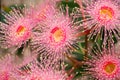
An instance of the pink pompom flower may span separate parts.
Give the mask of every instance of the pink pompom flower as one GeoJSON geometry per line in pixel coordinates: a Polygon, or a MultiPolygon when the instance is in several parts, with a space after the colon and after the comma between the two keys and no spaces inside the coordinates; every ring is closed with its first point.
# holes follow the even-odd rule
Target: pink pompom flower
{"type": "MultiPolygon", "coordinates": [[[[20,74],[18,74],[17,79],[22,80],[66,80],[68,77],[64,70],[56,70],[53,66],[49,66],[52,65],[50,63],[43,65],[45,64],[39,63],[34,63],[28,66],[31,68],[25,68],[23,72],[22,69],[20,72],[19,70],[20,74]]],[[[70,78],[69,80],[71,80],[70,78]]]]}
{"type": "Polygon", "coordinates": [[[119,25],[120,21],[120,9],[119,0],[90,0],[92,1],[87,0],[83,0],[83,2],[79,0],[76,0],[80,6],[81,15],[79,15],[79,17],[81,16],[85,18],[82,20],[83,24],[84,27],[88,29],[89,28],[93,29],[91,30],[92,34],[89,36],[91,37],[102,32],[101,35],[104,36],[104,40],[107,40],[108,37],[112,39],[113,37],[112,38],[113,34],[114,34],[117,39],[120,38],[119,34],[120,32],[120,27],[119,29],[120,23],[119,25]],[[82,3],[86,4],[85,5],[84,7],[82,3]]]}
{"type": "Polygon", "coordinates": [[[68,51],[67,50],[67,49],[72,47],[73,46],[70,46],[74,44],[76,39],[77,39],[79,38],[75,37],[75,35],[77,32],[77,27],[73,25],[72,26],[72,22],[69,17],[62,15],[64,14],[58,13],[57,15],[53,16],[45,21],[43,21],[40,25],[35,28],[37,29],[34,29],[34,35],[32,41],[32,46],[34,50],[32,51],[37,51],[39,53],[43,51],[43,52],[46,51],[47,51],[48,54],[53,54],[54,56],[58,55],[56,56],[61,57],[62,54],[68,51]]]}
{"type": "Polygon", "coordinates": [[[115,80],[120,79],[120,52],[118,51],[119,52],[114,51],[114,48],[113,48],[106,50],[105,49],[100,53],[95,53],[95,55],[92,54],[91,57],[92,55],[92,59],[91,59],[86,63],[91,67],[87,69],[89,71],[89,75],[90,74],[94,77],[99,80],[115,80]]]}
{"type": "Polygon", "coordinates": [[[33,20],[29,18],[28,17],[27,15],[23,15],[20,11],[21,10],[14,9],[8,14],[9,13],[4,14],[5,18],[5,23],[1,22],[0,24],[1,24],[0,30],[1,28],[0,34],[1,32],[0,41],[2,45],[3,46],[8,48],[18,46],[19,48],[22,44],[26,43],[27,40],[31,38],[32,32],[32,28],[33,28],[35,24],[33,20]]]}

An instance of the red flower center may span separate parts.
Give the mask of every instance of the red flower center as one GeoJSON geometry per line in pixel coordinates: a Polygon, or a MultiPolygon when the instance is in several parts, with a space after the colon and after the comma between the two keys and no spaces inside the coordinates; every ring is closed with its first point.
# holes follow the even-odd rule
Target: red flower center
{"type": "Polygon", "coordinates": [[[25,27],[20,25],[16,31],[17,35],[17,36],[21,36],[24,35],[24,34],[26,30],[26,28],[25,27]]]}
{"type": "Polygon", "coordinates": [[[115,63],[111,62],[107,62],[104,66],[104,69],[105,73],[110,74],[108,75],[115,73],[117,67],[115,63]]]}
{"type": "Polygon", "coordinates": [[[57,43],[62,42],[60,41],[64,41],[65,37],[65,33],[64,32],[61,28],[55,27],[56,28],[52,29],[51,33],[53,34],[50,36],[51,40],[57,43]]]}
{"type": "Polygon", "coordinates": [[[104,6],[100,8],[99,13],[99,19],[103,21],[108,21],[112,19],[114,15],[114,12],[112,8],[105,6],[104,6]]]}

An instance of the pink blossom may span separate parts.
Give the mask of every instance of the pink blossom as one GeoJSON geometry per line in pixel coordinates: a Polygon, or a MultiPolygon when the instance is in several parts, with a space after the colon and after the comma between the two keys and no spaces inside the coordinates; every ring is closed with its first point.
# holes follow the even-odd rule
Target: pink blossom
{"type": "MultiPolygon", "coordinates": [[[[89,2],[86,0],[83,2],[86,3],[86,7],[87,6],[85,10],[83,11],[87,14],[83,14],[86,16],[90,16],[92,18],[88,18],[86,24],[93,24],[97,23],[99,25],[96,27],[101,28],[102,26],[106,26],[104,27],[108,30],[113,29],[115,29],[117,24],[117,27],[120,21],[119,19],[120,15],[119,7],[120,7],[118,4],[117,0],[111,1],[113,0],[102,0],[96,1],[98,0],[93,0],[90,2],[89,2]]],[[[79,3],[78,3],[78,4],[82,5],[79,3]]]]}
{"type": "Polygon", "coordinates": [[[38,64],[34,64],[30,65],[30,70],[28,67],[28,71],[27,69],[27,67],[25,71],[26,71],[28,72],[25,72],[21,71],[22,75],[18,75],[18,79],[21,80],[66,80],[67,78],[67,74],[63,71],[65,70],[57,70],[52,66],[48,66],[48,64],[51,65],[50,63],[43,65],[45,64],[40,64],[40,62],[38,67],[38,64]]]}
{"type": "Polygon", "coordinates": [[[100,80],[112,80],[119,79],[120,77],[120,60],[119,56],[120,58],[120,53],[113,50],[115,49],[111,48],[111,49],[106,50],[108,49],[102,51],[101,53],[94,53],[97,55],[92,55],[92,59],[86,63],[90,66],[92,67],[87,70],[89,70],[91,75],[92,75],[96,78],[100,80]]]}
{"type": "Polygon", "coordinates": [[[65,15],[58,13],[60,14],[54,15],[56,16],[51,16],[51,18],[47,19],[48,20],[42,22],[39,26],[36,27],[36,29],[34,29],[34,35],[32,41],[32,46],[35,52],[36,51],[41,52],[45,50],[46,52],[47,50],[48,54],[51,54],[56,55],[60,57],[65,51],[67,51],[68,48],[71,48],[71,45],[75,43],[74,42],[77,38],[74,36],[77,31],[76,27],[72,25],[70,18],[66,17],[68,16],[63,16],[65,15]]]}
{"type": "Polygon", "coordinates": [[[1,31],[0,33],[4,34],[1,36],[0,35],[2,46],[4,46],[8,48],[17,46],[19,47],[23,44],[29,39],[31,38],[32,34],[32,29],[34,26],[35,25],[33,20],[28,18],[27,16],[25,17],[26,16],[21,14],[19,10],[14,9],[9,13],[11,14],[4,14],[5,18],[5,23],[1,23],[1,31]]]}
{"type": "Polygon", "coordinates": [[[120,12],[119,8],[120,10],[119,0],[90,0],[92,1],[87,0],[83,0],[83,3],[85,3],[85,7],[83,6],[82,5],[82,1],[78,0],[76,0],[82,9],[80,9],[81,13],[80,13],[79,17],[81,16],[85,18],[80,22],[83,22],[83,26],[88,29],[92,29],[91,32],[90,37],[95,36],[93,35],[97,35],[98,36],[100,32],[103,37],[104,34],[104,41],[107,40],[108,36],[111,40],[112,38],[112,34],[114,34],[117,39],[119,38],[120,28],[119,29],[120,18],[119,20],[120,16],[120,12]]]}

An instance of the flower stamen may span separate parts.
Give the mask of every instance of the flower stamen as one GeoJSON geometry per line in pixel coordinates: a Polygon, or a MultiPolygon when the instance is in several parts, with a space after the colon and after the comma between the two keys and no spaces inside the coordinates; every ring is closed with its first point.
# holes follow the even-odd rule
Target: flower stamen
{"type": "Polygon", "coordinates": [[[53,28],[55,29],[52,29],[51,33],[52,33],[51,37],[52,37],[51,41],[52,40],[57,43],[58,43],[64,40],[65,39],[65,35],[62,29],[57,27],[53,28]]]}

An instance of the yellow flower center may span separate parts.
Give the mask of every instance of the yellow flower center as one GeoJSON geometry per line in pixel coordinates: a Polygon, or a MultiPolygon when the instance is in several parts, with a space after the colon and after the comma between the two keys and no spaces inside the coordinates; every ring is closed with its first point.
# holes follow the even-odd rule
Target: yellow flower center
{"type": "Polygon", "coordinates": [[[16,29],[17,36],[21,36],[25,33],[26,29],[24,26],[19,26],[17,30],[16,29]]]}
{"type": "Polygon", "coordinates": [[[52,35],[52,36],[55,42],[59,42],[63,40],[64,38],[64,34],[63,30],[57,27],[56,27],[51,31],[52,35]]]}
{"type": "Polygon", "coordinates": [[[107,21],[112,19],[114,14],[114,12],[112,8],[105,6],[103,8],[102,6],[100,10],[99,11],[99,16],[101,20],[107,21]]]}
{"type": "Polygon", "coordinates": [[[104,71],[108,74],[113,74],[115,72],[116,68],[116,64],[112,62],[107,62],[104,67],[104,71]]]}

